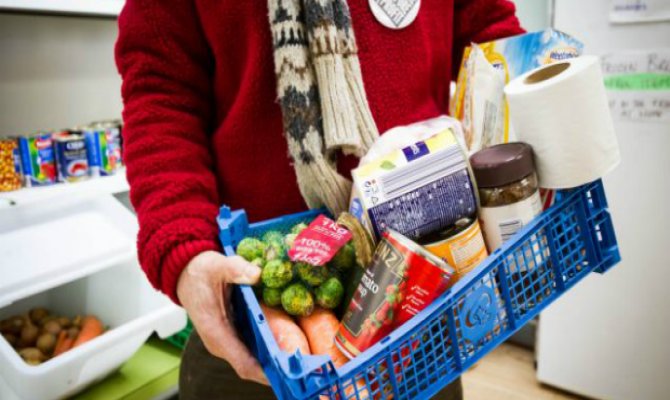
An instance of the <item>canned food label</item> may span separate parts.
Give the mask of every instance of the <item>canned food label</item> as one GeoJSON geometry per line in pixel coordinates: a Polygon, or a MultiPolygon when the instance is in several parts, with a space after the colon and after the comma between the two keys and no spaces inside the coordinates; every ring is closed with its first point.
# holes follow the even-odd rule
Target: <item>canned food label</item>
{"type": "Polygon", "coordinates": [[[21,159],[19,150],[18,146],[13,149],[14,167],[16,173],[20,175],[22,172],[21,159]]]}
{"type": "Polygon", "coordinates": [[[23,172],[27,186],[38,185],[48,185],[56,182],[57,175],[56,170],[52,138],[50,133],[46,133],[33,136],[19,138],[19,147],[21,155],[21,164],[23,168],[23,172]]]}
{"type": "Polygon", "coordinates": [[[473,180],[469,170],[467,156],[450,129],[426,139],[361,166],[352,172],[355,186],[354,190],[372,227],[372,232],[378,240],[386,229],[392,229],[412,239],[446,228],[460,219],[475,214],[477,207],[477,200],[473,180]]]}
{"type": "Polygon", "coordinates": [[[441,269],[420,256],[414,256],[412,260],[408,264],[402,297],[393,326],[399,327],[433,302],[438,297],[447,290],[451,283],[453,272],[441,269]]]}
{"type": "Polygon", "coordinates": [[[493,207],[482,207],[480,211],[480,218],[488,250],[492,252],[501,246],[505,242],[511,238],[526,225],[536,216],[540,214],[542,210],[542,203],[538,190],[532,196],[519,202],[505,206],[493,207]]]}
{"type": "Polygon", "coordinates": [[[450,284],[453,270],[438,259],[431,263],[431,257],[419,246],[403,238],[395,232],[386,232],[378,246],[371,264],[364,272],[354,295],[347,308],[335,340],[339,348],[346,354],[353,356],[363,351],[376,343],[422,310],[446,290],[450,284]]]}
{"type": "Polygon", "coordinates": [[[119,129],[114,127],[107,128],[95,126],[96,127],[89,127],[84,129],[84,135],[86,143],[90,173],[92,176],[105,175],[113,175],[122,165],[119,129]]]}
{"type": "Polygon", "coordinates": [[[319,266],[324,265],[331,260],[334,256],[352,237],[351,232],[334,221],[322,215],[320,215],[305,229],[300,232],[296,238],[293,245],[288,252],[289,258],[293,261],[300,261],[319,266]]]}
{"type": "Polygon", "coordinates": [[[343,318],[337,340],[345,353],[354,355],[364,350],[391,332],[396,308],[402,299],[401,291],[404,287],[402,284],[406,267],[405,259],[402,253],[387,240],[382,240],[377,249],[370,267],[366,269],[343,318]]]}
{"type": "Polygon", "coordinates": [[[479,223],[475,220],[469,227],[455,235],[442,241],[425,245],[425,248],[433,254],[445,260],[449,265],[453,266],[460,278],[469,272],[487,258],[488,254],[479,223]]]}
{"type": "Polygon", "coordinates": [[[85,178],[88,174],[88,160],[85,140],[82,136],[69,134],[54,140],[54,148],[58,172],[59,181],[63,182],[76,181],[85,178]]]}

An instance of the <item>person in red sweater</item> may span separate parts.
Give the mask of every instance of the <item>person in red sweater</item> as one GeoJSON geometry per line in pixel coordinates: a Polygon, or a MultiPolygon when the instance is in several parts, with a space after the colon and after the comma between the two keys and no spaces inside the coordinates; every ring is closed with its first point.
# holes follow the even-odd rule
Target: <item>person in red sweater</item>
{"type": "MultiPolygon", "coordinates": [[[[139,260],[150,282],[188,312],[197,333],[192,336],[185,351],[180,384],[182,398],[229,398],[270,398],[272,393],[260,385],[236,383],[232,369],[243,379],[268,384],[258,363],[240,340],[232,324],[228,298],[231,284],[256,283],[260,270],[239,258],[222,256],[215,217],[221,204],[245,209],[252,222],[306,209],[288,153],[277,96],[273,59],[273,47],[266,2],[258,0],[234,1],[193,0],[156,1],[128,0],[119,18],[119,35],[115,50],[117,65],[123,79],[124,156],[133,204],[141,224],[137,241],[139,260]]],[[[406,0],[407,5],[420,5],[416,19],[402,29],[388,29],[370,7],[385,3],[377,0],[348,0],[369,107],[379,132],[447,113],[450,87],[465,45],[523,33],[509,0],[406,0]]],[[[354,157],[339,157],[338,169],[345,175],[357,164],[354,157]]]]}

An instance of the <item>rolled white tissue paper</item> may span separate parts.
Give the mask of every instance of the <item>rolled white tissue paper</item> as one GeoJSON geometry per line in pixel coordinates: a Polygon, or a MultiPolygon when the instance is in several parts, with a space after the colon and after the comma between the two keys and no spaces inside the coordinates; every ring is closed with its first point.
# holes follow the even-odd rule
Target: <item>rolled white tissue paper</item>
{"type": "Polygon", "coordinates": [[[510,110],[510,119],[518,140],[529,144],[533,147],[540,187],[554,189],[572,188],[591,182],[609,173],[620,161],[620,155],[598,58],[594,56],[583,56],[538,68],[514,79],[505,88],[510,110]]]}

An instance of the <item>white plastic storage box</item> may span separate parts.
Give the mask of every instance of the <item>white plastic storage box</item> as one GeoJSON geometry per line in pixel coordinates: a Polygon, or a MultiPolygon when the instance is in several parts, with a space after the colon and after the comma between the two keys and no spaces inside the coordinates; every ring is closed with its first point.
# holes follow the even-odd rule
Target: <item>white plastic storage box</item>
{"type": "Polygon", "coordinates": [[[154,331],[163,339],[181,330],[186,324],[186,313],[166,297],[153,289],[136,261],[134,246],[137,225],[134,215],[110,195],[77,201],[65,198],[43,204],[0,210],[0,319],[23,313],[34,307],[45,307],[55,314],[69,316],[92,314],[97,316],[109,329],[99,337],[37,366],[27,365],[5,339],[0,337],[0,388],[0,399],[15,398],[30,400],[56,400],[75,393],[115,371],[137,351],[154,331]]]}
{"type": "Polygon", "coordinates": [[[40,400],[57,399],[76,392],[116,370],[140,348],[154,331],[159,337],[166,338],[182,329],[186,324],[185,314],[168,299],[151,288],[139,266],[132,261],[117,266],[108,268],[75,281],[26,298],[0,310],[0,318],[4,319],[12,315],[24,313],[34,307],[43,306],[57,314],[69,316],[92,314],[98,316],[109,329],[99,337],[37,366],[31,366],[25,363],[16,352],[4,339],[0,340],[0,371],[4,380],[21,398],[40,400]]]}

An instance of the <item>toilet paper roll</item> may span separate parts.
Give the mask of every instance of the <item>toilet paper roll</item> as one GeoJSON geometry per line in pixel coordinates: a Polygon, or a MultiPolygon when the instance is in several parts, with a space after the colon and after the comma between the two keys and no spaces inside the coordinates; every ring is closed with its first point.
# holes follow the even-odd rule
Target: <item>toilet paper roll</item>
{"type": "Polygon", "coordinates": [[[533,147],[540,186],[544,188],[559,189],[575,187],[591,182],[607,174],[620,162],[620,155],[598,58],[594,56],[583,56],[538,68],[514,79],[505,88],[510,110],[510,119],[519,141],[528,143],[533,147]]]}

